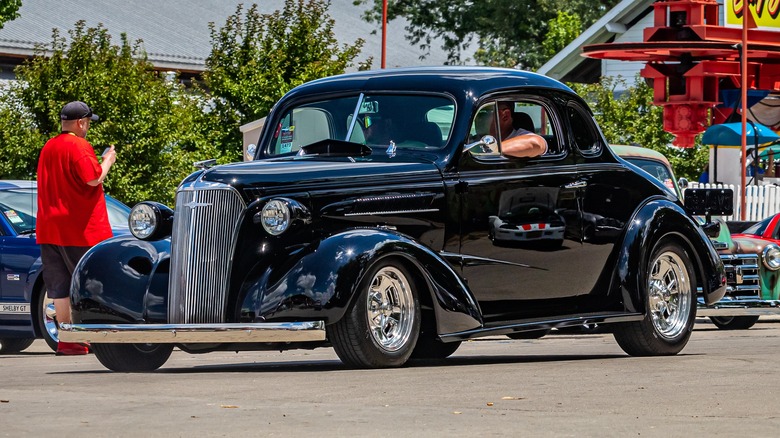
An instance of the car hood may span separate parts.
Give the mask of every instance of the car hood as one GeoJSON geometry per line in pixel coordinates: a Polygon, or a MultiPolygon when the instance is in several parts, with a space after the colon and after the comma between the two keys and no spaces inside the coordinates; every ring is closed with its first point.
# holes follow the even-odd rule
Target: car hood
{"type": "Polygon", "coordinates": [[[373,185],[385,185],[434,179],[441,179],[441,172],[434,164],[421,162],[387,162],[368,160],[354,160],[347,158],[317,159],[305,158],[288,160],[261,160],[229,164],[215,167],[189,177],[188,180],[200,179],[205,182],[216,182],[230,185],[239,190],[251,188],[273,191],[280,189],[302,191],[327,187],[348,185],[354,187],[363,187],[373,185]]]}
{"type": "Polygon", "coordinates": [[[766,245],[776,242],[768,240],[749,236],[749,235],[736,234],[731,236],[734,243],[735,248],[734,252],[740,254],[761,254],[766,245]]]}

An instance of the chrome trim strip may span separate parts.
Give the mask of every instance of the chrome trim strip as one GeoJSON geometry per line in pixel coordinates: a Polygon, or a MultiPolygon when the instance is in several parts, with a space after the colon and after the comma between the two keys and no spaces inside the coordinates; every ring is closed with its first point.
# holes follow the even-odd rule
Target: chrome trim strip
{"type": "Polygon", "coordinates": [[[351,213],[347,213],[343,216],[364,216],[373,215],[396,214],[421,213],[438,212],[440,209],[418,209],[414,210],[397,210],[379,211],[371,212],[351,213]]]}
{"type": "Polygon", "coordinates": [[[59,340],[67,342],[115,343],[175,343],[179,344],[210,343],[255,343],[270,342],[275,343],[324,341],[326,337],[324,320],[301,322],[238,324],[61,324],[59,330],[59,340]]]}

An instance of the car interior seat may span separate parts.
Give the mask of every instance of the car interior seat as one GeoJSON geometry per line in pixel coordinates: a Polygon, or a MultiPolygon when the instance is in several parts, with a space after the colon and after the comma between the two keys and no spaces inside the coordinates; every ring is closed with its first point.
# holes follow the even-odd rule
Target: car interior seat
{"type": "Polygon", "coordinates": [[[532,133],[536,133],[533,121],[530,115],[526,113],[522,112],[512,112],[513,125],[513,129],[523,129],[528,131],[532,133]]]}

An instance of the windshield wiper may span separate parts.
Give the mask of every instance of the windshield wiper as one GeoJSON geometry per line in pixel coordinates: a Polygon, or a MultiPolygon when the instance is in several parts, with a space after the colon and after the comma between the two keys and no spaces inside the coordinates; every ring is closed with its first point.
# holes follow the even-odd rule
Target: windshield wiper
{"type": "Polygon", "coordinates": [[[19,232],[18,235],[25,235],[34,234],[36,230],[34,229],[30,229],[28,230],[24,230],[19,232]]]}

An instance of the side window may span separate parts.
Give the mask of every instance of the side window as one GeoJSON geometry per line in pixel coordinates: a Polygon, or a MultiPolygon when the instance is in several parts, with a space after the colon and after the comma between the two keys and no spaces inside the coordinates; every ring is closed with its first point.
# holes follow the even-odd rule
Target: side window
{"type": "Polygon", "coordinates": [[[584,153],[595,153],[599,151],[601,146],[598,135],[595,130],[595,123],[591,117],[587,117],[582,109],[578,105],[571,103],[567,108],[568,116],[574,143],[578,149],[584,153]]]}
{"type": "MultiPolygon", "coordinates": [[[[486,135],[495,135],[495,103],[488,103],[479,108],[473,120],[469,134],[468,142],[471,143],[479,140],[486,135]]],[[[497,144],[493,144],[492,148],[485,146],[476,148],[471,150],[472,154],[480,156],[500,155],[497,144]]]]}
{"type": "MultiPolygon", "coordinates": [[[[546,106],[539,102],[530,100],[516,99],[518,100],[503,100],[483,105],[477,112],[473,120],[469,136],[469,142],[477,141],[485,135],[492,135],[499,143],[517,136],[529,134],[535,134],[543,137],[547,145],[547,151],[545,155],[554,155],[560,152],[559,145],[550,113],[546,106]]],[[[499,154],[500,148],[490,149],[482,147],[482,150],[471,150],[474,154],[482,155],[499,154]]]]}

